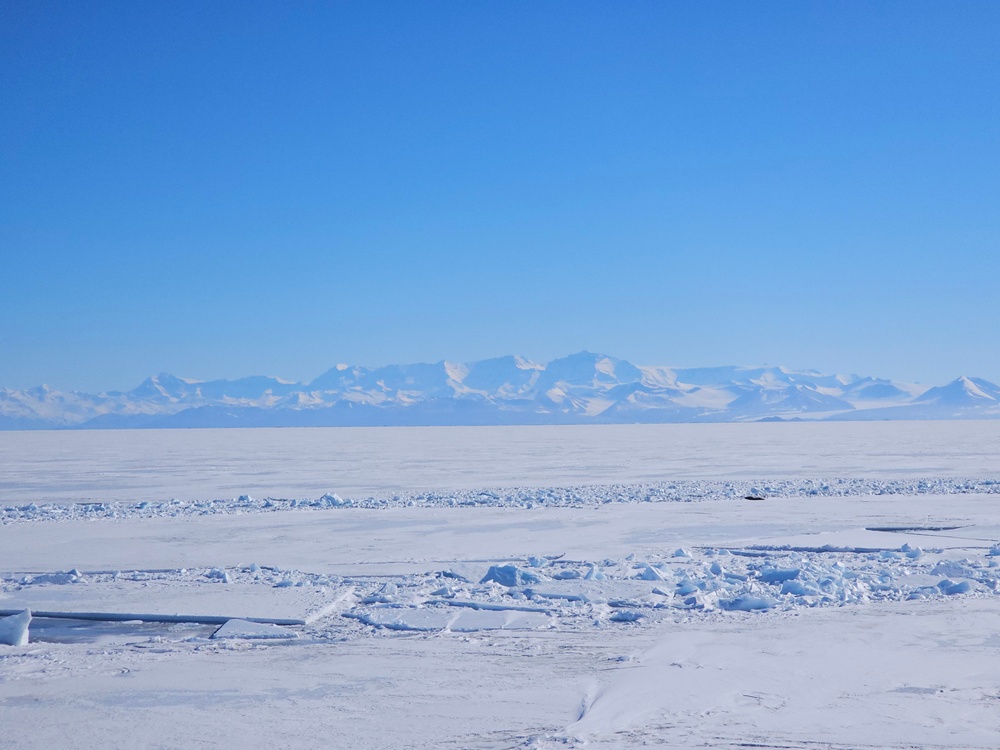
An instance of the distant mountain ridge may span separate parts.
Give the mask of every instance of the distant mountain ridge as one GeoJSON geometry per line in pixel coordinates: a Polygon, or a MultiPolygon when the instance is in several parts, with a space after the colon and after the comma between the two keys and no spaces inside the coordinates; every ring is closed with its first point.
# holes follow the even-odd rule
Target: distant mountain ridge
{"type": "Polygon", "coordinates": [[[164,373],[151,377],[130,391],[95,394],[57,391],[45,386],[22,390],[0,389],[0,429],[135,428],[196,427],[458,425],[722,422],[800,420],[972,419],[1000,418],[1000,386],[979,378],[963,376],[941,387],[928,387],[857,375],[835,375],[773,367],[681,368],[637,365],[611,356],[584,351],[541,364],[514,355],[466,363],[447,361],[371,368],[339,364],[306,384],[263,375],[230,380],[196,381],[164,373]]]}

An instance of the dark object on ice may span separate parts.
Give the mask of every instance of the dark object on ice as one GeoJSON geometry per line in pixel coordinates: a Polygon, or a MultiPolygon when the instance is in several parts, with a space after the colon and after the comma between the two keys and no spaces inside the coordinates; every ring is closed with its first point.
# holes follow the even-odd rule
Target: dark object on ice
{"type": "Polygon", "coordinates": [[[743,497],[745,500],[756,501],[762,501],[766,498],[765,497],[756,495],[748,495],[743,497]]]}

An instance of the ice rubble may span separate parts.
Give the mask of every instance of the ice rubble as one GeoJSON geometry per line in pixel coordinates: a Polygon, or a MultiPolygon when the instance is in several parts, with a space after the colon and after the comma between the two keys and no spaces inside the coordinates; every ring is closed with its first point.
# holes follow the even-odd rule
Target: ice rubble
{"type": "MultiPolygon", "coordinates": [[[[965,552],[966,557],[904,543],[892,549],[826,545],[819,547],[761,545],[729,548],[681,547],[611,559],[567,559],[560,555],[531,555],[516,559],[450,562],[421,574],[337,576],[255,565],[157,572],[161,579],[217,587],[222,583],[254,585],[263,592],[292,587],[331,587],[352,593],[332,613],[307,626],[324,637],[347,630],[355,635],[413,631],[455,631],[527,629],[636,628],[670,617],[753,617],[762,612],[892,601],[911,601],[1000,594],[1000,546],[965,552]]],[[[154,503],[0,507],[0,524],[65,520],[278,512],[403,507],[591,507],[607,503],[690,502],[765,497],[909,494],[1000,493],[1000,481],[950,479],[932,480],[819,479],[766,482],[698,481],[561,488],[523,488],[400,495],[351,501],[330,493],[314,501],[240,498],[200,503],[154,503]]],[[[0,592],[26,587],[93,582],[99,583],[110,574],[72,569],[66,572],[38,573],[0,581],[0,592]]],[[[139,571],[131,574],[113,573],[114,580],[146,576],[139,571]]],[[[873,534],[904,530],[878,528],[873,534]]],[[[837,540],[862,538],[852,533],[837,540]]]]}
{"type": "Polygon", "coordinates": [[[984,479],[790,479],[770,481],[708,481],[692,480],[631,484],[593,485],[570,487],[521,487],[396,494],[390,496],[347,499],[330,492],[316,499],[254,498],[248,495],[200,502],[174,500],[162,502],[111,502],[8,505],[0,506],[0,525],[23,522],[114,518],[175,517],[353,508],[432,507],[585,507],[611,503],[693,502],[711,500],[741,500],[749,496],[765,498],[792,497],[835,497],[869,495],[907,495],[1000,494],[1000,480],[984,479]]]}
{"type": "MultiPolygon", "coordinates": [[[[299,586],[318,593],[331,590],[349,592],[323,617],[308,620],[306,630],[320,637],[398,632],[552,629],[571,630],[599,627],[641,627],[668,618],[755,616],[758,612],[969,596],[980,597],[1000,594],[1000,569],[994,549],[965,550],[966,558],[936,549],[922,550],[903,543],[899,548],[871,551],[863,549],[811,550],[740,548],[689,548],[687,557],[677,557],[667,548],[661,554],[597,560],[548,559],[537,555],[490,567],[484,576],[458,576],[451,567],[414,574],[345,575],[321,574],[254,565],[232,568],[189,569],[151,573],[86,572],[86,579],[92,583],[156,580],[165,584],[214,587],[223,579],[258,588],[263,598],[276,587],[299,586]]],[[[0,580],[0,591],[9,592],[69,581],[64,573],[0,580]]],[[[234,621],[216,635],[246,638],[293,632],[286,629],[248,632],[245,627],[234,621]]]]}
{"type": "MultiPolygon", "coordinates": [[[[810,551],[727,549],[692,549],[686,559],[668,553],[646,559],[550,561],[543,567],[533,567],[530,561],[494,567],[478,584],[456,578],[447,571],[397,578],[390,587],[384,580],[368,582],[374,593],[361,599],[346,615],[376,629],[407,630],[460,629],[455,626],[455,607],[477,607],[484,611],[544,613],[552,618],[544,626],[565,629],[600,626],[629,626],[685,613],[689,616],[722,616],[731,613],[942,598],[959,595],[990,596],[1000,593],[1000,570],[987,553],[975,559],[946,557],[942,551],[915,552],[905,544],[897,550],[866,551],[862,550],[810,551]],[[601,569],[602,579],[584,577],[583,571],[601,569]]],[[[355,578],[351,582],[363,589],[367,582],[355,578]]]]}

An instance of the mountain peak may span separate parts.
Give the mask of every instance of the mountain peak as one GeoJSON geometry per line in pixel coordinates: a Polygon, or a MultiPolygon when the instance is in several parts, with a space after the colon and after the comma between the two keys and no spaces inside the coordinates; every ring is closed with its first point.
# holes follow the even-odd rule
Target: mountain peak
{"type": "Polygon", "coordinates": [[[1000,402],[1000,386],[980,378],[974,378],[963,375],[943,386],[930,388],[914,401],[918,403],[957,406],[967,406],[988,403],[1000,402]]]}
{"type": "Polygon", "coordinates": [[[163,426],[309,426],[433,424],[582,424],[598,422],[709,422],[772,419],[935,419],[1000,417],[1000,385],[964,375],[943,386],[929,389],[872,377],[831,375],[777,366],[685,368],[642,366],[605,354],[584,350],[540,364],[514,354],[470,362],[449,361],[391,365],[375,368],[338,364],[306,385],[270,376],[204,381],[183,378],[164,372],[148,378],[132,391],[95,394],[57,391],[45,385],[26,391],[0,389],[0,428],[88,426],[92,427],[163,426]]]}
{"type": "Polygon", "coordinates": [[[544,391],[558,385],[563,386],[605,387],[627,383],[639,383],[643,378],[643,372],[632,363],[605,355],[582,351],[550,362],[546,365],[539,378],[539,387],[544,391]]]}

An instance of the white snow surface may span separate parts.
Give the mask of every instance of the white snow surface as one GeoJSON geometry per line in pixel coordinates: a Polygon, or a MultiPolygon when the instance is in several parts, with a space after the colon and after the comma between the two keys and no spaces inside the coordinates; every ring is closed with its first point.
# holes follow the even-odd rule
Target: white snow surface
{"type": "MultiPolygon", "coordinates": [[[[859,748],[995,748],[1000,742],[996,713],[1000,692],[1000,476],[987,459],[998,438],[973,421],[922,432],[923,423],[807,426],[831,431],[775,433],[802,425],[693,426],[669,434],[680,459],[656,464],[655,430],[600,427],[612,452],[592,462],[641,455],[598,483],[587,471],[588,443],[566,427],[557,445],[549,428],[525,428],[495,466],[469,459],[503,443],[488,431],[460,431],[400,457],[398,431],[368,437],[365,468],[408,465],[426,483],[407,489],[384,486],[401,478],[374,480],[361,493],[345,489],[325,462],[294,462],[304,487],[324,486],[324,493],[255,496],[268,463],[228,463],[230,432],[187,433],[191,448],[150,460],[143,486],[165,489],[190,465],[228,465],[243,497],[215,499],[211,483],[175,502],[153,494],[87,502],[90,490],[73,490],[67,443],[38,441],[39,457],[15,468],[16,501],[0,511],[0,614],[35,610],[27,643],[0,646],[0,707],[5,747],[231,747],[235,737],[245,747],[442,748],[859,748]],[[103,613],[222,615],[227,624],[76,620],[103,613]],[[466,445],[482,435],[486,445],[447,457],[442,445],[466,445]],[[281,627],[245,621],[256,616],[300,621],[281,627]],[[528,473],[518,473],[517,455],[530,456],[528,473]],[[42,609],[63,611],[67,618],[38,617],[42,609]],[[574,465],[582,482],[564,481],[574,465]]],[[[143,452],[91,445],[111,478],[143,452]]],[[[312,456],[330,455],[329,431],[315,430],[312,456]]],[[[308,431],[293,431],[292,444],[308,444],[308,431]]]]}
{"type": "Polygon", "coordinates": [[[329,491],[351,499],[464,489],[630,484],[685,480],[824,479],[996,479],[1000,452],[1000,423],[991,421],[914,422],[652,425],[260,429],[0,432],[0,505],[60,502],[157,502],[168,501],[203,502],[220,498],[318,498],[329,491]]]}

